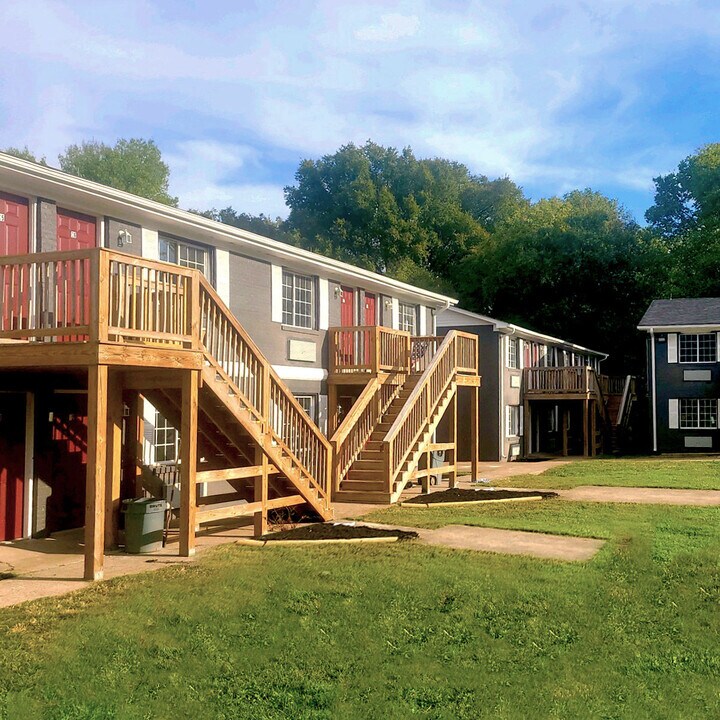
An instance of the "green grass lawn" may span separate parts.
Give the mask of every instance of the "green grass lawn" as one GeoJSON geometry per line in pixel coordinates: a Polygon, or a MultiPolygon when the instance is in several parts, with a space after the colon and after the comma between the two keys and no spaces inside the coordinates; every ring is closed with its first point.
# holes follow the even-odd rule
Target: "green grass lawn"
{"type": "Polygon", "coordinates": [[[382,519],[429,524],[449,521],[572,532],[609,538],[607,546],[589,563],[562,563],[518,557],[455,551],[412,543],[308,548],[226,546],[213,550],[196,563],[105,583],[69,596],[0,611],[0,718],[67,720],[190,718],[221,720],[239,718],[706,718],[720,715],[720,645],[718,611],[720,600],[720,509],[709,508],[648,507],[570,503],[556,500],[469,510],[389,510],[382,519]]]}
{"type": "Polygon", "coordinates": [[[594,459],[579,461],[554,467],[540,475],[522,475],[498,480],[496,484],[510,487],[553,488],[563,489],[584,485],[679,488],[686,489],[720,490],[720,460],[662,459],[619,459],[594,459]]]}

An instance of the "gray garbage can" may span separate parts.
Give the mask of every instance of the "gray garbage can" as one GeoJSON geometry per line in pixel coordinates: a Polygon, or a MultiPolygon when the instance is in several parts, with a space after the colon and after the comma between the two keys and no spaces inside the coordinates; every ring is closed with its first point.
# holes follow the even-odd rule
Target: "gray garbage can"
{"type": "MultiPolygon", "coordinates": [[[[431,469],[442,468],[445,462],[445,451],[431,451],[431,469]]],[[[435,485],[439,484],[444,474],[444,470],[439,472],[431,474],[431,482],[435,485]]]]}
{"type": "Polygon", "coordinates": [[[122,510],[125,516],[125,552],[133,554],[137,554],[154,552],[162,547],[163,534],[165,522],[165,514],[167,506],[166,501],[152,498],[140,498],[123,501],[122,510]]]}

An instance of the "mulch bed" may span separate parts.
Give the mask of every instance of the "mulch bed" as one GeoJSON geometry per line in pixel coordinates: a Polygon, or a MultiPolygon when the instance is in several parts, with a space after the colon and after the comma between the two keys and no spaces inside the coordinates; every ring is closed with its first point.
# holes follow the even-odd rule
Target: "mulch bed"
{"type": "Polygon", "coordinates": [[[352,540],[368,538],[388,538],[395,537],[402,541],[417,538],[417,532],[389,529],[374,528],[361,525],[354,525],[327,523],[315,523],[317,524],[304,525],[288,530],[265,534],[261,539],[265,541],[294,540],[352,540]]]}
{"type": "Polygon", "coordinates": [[[550,492],[534,491],[494,490],[481,488],[477,489],[467,489],[455,488],[442,491],[419,495],[403,501],[402,505],[423,504],[433,504],[490,501],[518,499],[522,498],[539,497],[544,499],[557,496],[557,493],[550,492]]]}

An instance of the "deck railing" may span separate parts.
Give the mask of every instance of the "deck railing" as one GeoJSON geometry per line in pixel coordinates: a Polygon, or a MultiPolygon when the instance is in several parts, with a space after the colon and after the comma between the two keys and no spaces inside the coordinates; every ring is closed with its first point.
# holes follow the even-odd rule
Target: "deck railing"
{"type": "Polygon", "coordinates": [[[282,449],[301,471],[305,480],[317,493],[319,498],[328,503],[330,499],[332,468],[332,454],[331,445],[282,381],[260,350],[204,277],[199,276],[199,312],[197,323],[201,336],[201,345],[245,408],[261,423],[265,423],[274,444],[282,449]]]}
{"type": "Polygon", "coordinates": [[[96,248],[85,250],[2,257],[0,261],[0,338],[33,342],[131,341],[145,344],[193,347],[192,316],[192,270],[96,248]]]}
{"type": "Polygon", "coordinates": [[[523,388],[525,394],[586,394],[592,391],[592,376],[595,372],[588,366],[570,366],[555,368],[537,367],[525,368],[523,372],[524,376],[523,388]]]}
{"type": "Polygon", "coordinates": [[[392,485],[401,470],[403,465],[424,432],[429,426],[446,392],[458,374],[478,374],[478,339],[476,335],[455,331],[451,331],[446,335],[437,351],[428,364],[408,399],[383,440],[385,457],[388,491],[392,491],[392,485]]]}
{"type": "Polygon", "coordinates": [[[358,326],[354,327],[330,328],[329,336],[330,375],[354,374],[407,373],[410,354],[410,333],[395,330],[381,326],[358,326]]]}

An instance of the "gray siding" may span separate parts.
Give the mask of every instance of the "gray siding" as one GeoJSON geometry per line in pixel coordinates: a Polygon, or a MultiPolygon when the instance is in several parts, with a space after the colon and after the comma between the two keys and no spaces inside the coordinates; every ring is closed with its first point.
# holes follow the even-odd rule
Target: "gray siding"
{"type": "Polygon", "coordinates": [[[56,203],[50,200],[39,198],[37,204],[38,221],[37,228],[38,237],[37,239],[38,243],[37,247],[39,252],[53,252],[57,250],[57,208],[56,203]]]}
{"type": "Polygon", "coordinates": [[[142,229],[139,225],[108,217],[105,220],[105,247],[122,252],[138,256],[142,256],[142,229]],[[120,234],[122,230],[130,235],[131,242],[129,244],[126,238],[121,245],[120,234]]]}

